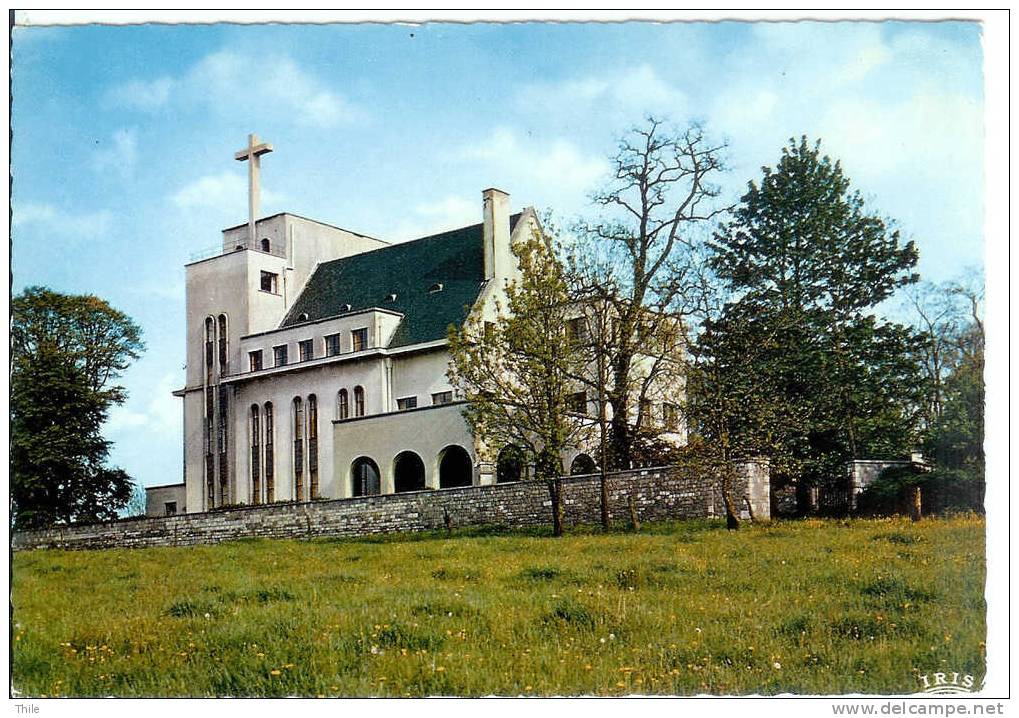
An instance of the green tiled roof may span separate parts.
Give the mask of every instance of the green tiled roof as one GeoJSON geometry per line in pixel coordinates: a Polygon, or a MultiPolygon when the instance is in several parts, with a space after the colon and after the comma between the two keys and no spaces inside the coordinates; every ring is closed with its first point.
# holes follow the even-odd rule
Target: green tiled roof
{"type": "MultiPolygon", "coordinates": [[[[375,307],[400,312],[404,316],[390,343],[391,348],[446,338],[449,325],[462,323],[477,299],[484,282],[483,245],[483,224],[478,224],[319,264],[282,323],[281,328],[304,322],[324,319],[341,314],[375,307]],[[441,283],[443,291],[429,292],[432,286],[441,283]],[[393,302],[387,298],[392,294],[397,296],[393,302]]],[[[510,217],[511,231],[521,215],[517,214],[510,217]]]]}

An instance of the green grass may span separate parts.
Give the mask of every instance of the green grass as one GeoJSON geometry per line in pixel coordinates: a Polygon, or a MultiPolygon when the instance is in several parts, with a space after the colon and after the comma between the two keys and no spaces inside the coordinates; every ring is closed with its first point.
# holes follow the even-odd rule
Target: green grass
{"type": "Polygon", "coordinates": [[[421,534],[359,540],[278,541],[246,540],[215,546],[86,552],[39,551],[15,554],[13,562],[13,688],[23,695],[121,696],[468,695],[907,693],[919,689],[916,675],[938,670],[984,675],[984,521],[977,516],[938,519],[775,522],[728,533],[720,523],[704,521],[646,525],[640,535],[580,529],[560,540],[532,533],[466,532],[452,536],[421,534]]]}

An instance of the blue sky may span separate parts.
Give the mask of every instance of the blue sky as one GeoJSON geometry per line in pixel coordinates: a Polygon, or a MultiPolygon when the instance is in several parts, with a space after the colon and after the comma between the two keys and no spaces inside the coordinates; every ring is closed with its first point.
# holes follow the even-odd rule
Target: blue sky
{"type": "Polygon", "coordinates": [[[142,326],[149,350],[123,377],[131,399],[112,412],[106,435],[116,443],[112,459],[146,486],[181,479],[180,401],[168,393],[184,384],[184,266],[191,254],[219,244],[220,229],[246,221],[246,168],[232,158],[254,131],[277,149],[263,160],[263,215],[285,210],[394,241],[480,220],[480,190],[494,185],[510,192],[513,205],[551,208],[563,219],[591,212],[586,196],[599,185],[618,136],[650,111],[681,125],[698,119],[712,136],[728,141],[728,173],[721,184],[732,202],[792,136],[819,137],[875,211],[889,218],[920,247],[922,276],[940,282],[983,262],[983,102],[980,27],[966,22],[772,23],[715,23],[175,26],[15,28],[13,50],[13,291],[38,283],[66,292],[94,292],[129,314],[142,326]]]}

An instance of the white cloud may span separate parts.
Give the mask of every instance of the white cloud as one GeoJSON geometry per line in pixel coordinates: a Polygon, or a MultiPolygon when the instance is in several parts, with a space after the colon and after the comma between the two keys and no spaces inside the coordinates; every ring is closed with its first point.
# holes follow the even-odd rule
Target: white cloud
{"type": "Polygon", "coordinates": [[[525,85],[515,94],[515,104],[520,110],[537,112],[554,120],[573,124],[590,114],[624,117],[629,121],[635,121],[650,113],[670,117],[680,117],[687,112],[689,103],[685,93],[662,78],[652,66],[645,64],[608,71],[602,75],[568,79],[557,82],[535,83],[525,85]]]}
{"type": "Polygon", "coordinates": [[[113,222],[112,213],[107,210],[76,214],[47,203],[24,202],[14,204],[12,223],[15,229],[35,225],[61,235],[92,238],[108,232],[113,222]]]}
{"type": "Polygon", "coordinates": [[[203,176],[181,188],[171,196],[171,202],[181,209],[192,209],[198,207],[215,207],[236,203],[237,199],[246,195],[247,188],[245,179],[238,174],[230,172],[223,172],[218,174],[203,176]]]}
{"type": "Polygon", "coordinates": [[[608,170],[608,164],[604,158],[585,154],[572,142],[560,138],[541,142],[523,140],[518,132],[508,127],[495,128],[488,137],[464,147],[461,152],[462,158],[469,161],[484,163],[486,172],[495,186],[525,187],[536,196],[541,196],[549,202],[568,197],[574,200],[597,186],[608,170]]]}
{"type": "MultiPolygon", "coordinates": [[[[220,173],[205,175],[183,186],[170,196],[170,201],[180,209],[214,209],[233,206],[246,201],[248,189],[246,176],[235,172],[225,171],[220,173]]],[[[264,202],[280,203],[282,195],[262,189],[260,198],[264,202]]]]}
{"type": "Polygon", "coordinates": [[[112,88],[106,95],[108,102],[135,110],[153,112],[169,105],[198,107],[221,115],[282,116],[293,118],[298,124],[320,127],[329,127],[359,119],[363,114],[286,54],[251,55],[231,50],[222,50],[205,56],[179,77],[163,77],[152,80],[134,79],[112,88]]]}
{"type": "Polygon", "coordinates": [[[472,202],[464,197],[456,195],[449,195],[435,202],[421,202],[411,207],[407,215],[401,219],[400,223],[387,233],[387,238],[397,242],[431,235],[442,231],[476,224],[481,221],[481,201],[472,202]]]}
{"type": "Polygon", "coordinates": [[[180,388],[178,374],[168,373],[161,376],[149,393],[132,395],[126,404],[111,408],[104,430],[112,435],[122,434],[141,429],[147,434],[156,433],[161,437],[179,435],[181,431],[182,416],[180,399],[172,395],[173,390],[180,388]]]}
{"type": "Polygon", "coordinates": [[[137,132],[132,128],[130,129],[120,129],[113,134],[107,144],[99,147],[95,152],[93,166],[96,171],[102,173],[116,172],[123,179],[132,178],[138,157],[137,142],[137,132]]]}
{"type": "Polygon", "coordinates": [[[162,77],[151,81],[139,80],[132,80],[112,88],[107,94],[107,99],[113,103],[131,109],[150,112],[163,108],[168,102],[172,92],[177,84],[173,78],[167,77],[162,77]]]}

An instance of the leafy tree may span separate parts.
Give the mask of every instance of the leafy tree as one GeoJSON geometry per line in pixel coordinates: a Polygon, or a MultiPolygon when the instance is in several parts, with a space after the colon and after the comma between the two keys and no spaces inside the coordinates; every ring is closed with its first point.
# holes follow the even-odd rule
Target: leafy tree
{"type": "Polygon", "coordinates": [[[762,426],[753,421],[740,427],[742,445],[768,447],[775,484],[792,482],[803,488],[839,477],[841,465],[848,459],[906,453],[915,443],[916,409],[922,399],[920,373],[915,361],[916,337],[905,327],[877,319],[875,308],[899,288],[915,282],[916,247],[906,242],[880,218],[868,212],[839,165],[804,138],[785,147],[776,169],[765,167],[760,184],[751,181],[732,218],[716,234],[711,246],[711,266],[728,294],[721,316],[721,326],[751,315],[757,328],[735,344],[756,356],[752,373],[768,391],[758,399],[770,405],[762,414],[781,419],[762,426]],[[750,346],[766,338],[763,348],[750,346]]]}
{"type": "Polygon", "coordinates": [[[40,286],[26,288],[12,303],[13,322],[11,331],[12,349],[17,358],[30,362],[41,351],[51,346],[73,361],[78,366],[92,390],[101,393],[110,403],[121,404],[127,398],[123,386],[110,385],[144,349],[140,328],[126,315],[94,295],[65,295],[40,286]]]}
{"type": "Polygon", "coordinates": [[[724,146],[711,143],[696,124],[681,132],[668,130],[661,120],[651,117],[621,140],[613,162],[612,180],[592,198],[602,211],[600,218],[576,226],[580,245],[573,251],[575,272],[585,289],[584,294],[612,306],[611,342],[601,343],[608,372],[604,393],[611,410],[609,433],[609,461],[615,468],[629,468],[634,463],[635,445],[650,421],[646,414],[649,392],[669,382],[684,352],[683,322],[698,306],[703,283],[695,261],[699,245],[699,230],[725,209],[715,203],[719,191],[712,181],[723,169],[721,154],[724,146]]]}
{"type": "Polygon", "coordinates": [[[546,481],[552,498],[554,533],[562,534],[561,476],[563,451],[578,444],[591,422],[570,409],[571,377],[578,375],[580,359],[566,330],[572,309],[566,279],[550,239],[537,233],[512,247],[520,268],[519,278],[506,286],[505,305],[497,303],[495,321],[486,322],[481,316],[469,320],[463,328],[450,328],[450,381],[466,398],[465,416],[476,436],[483,437],[489,451],[508,445],[517,446],[535,466],[534,479],[546,481]]]}
{"type": "Polygon", "coordinates": [[[18,527],[35,527],[57,522],[113,519],[130,497],[132,484],[125,471],[105,466],[110,446],[100,433],[110,406],[125,401],[124,387],[111,384],[143,348],[138,327],[120,312],[94,296],[65,295],[34,286],[12,300],[11,441],[11,476],[12,518],[18,527]]]}

